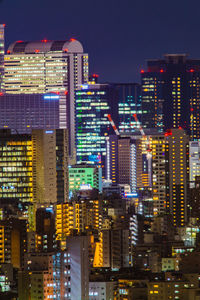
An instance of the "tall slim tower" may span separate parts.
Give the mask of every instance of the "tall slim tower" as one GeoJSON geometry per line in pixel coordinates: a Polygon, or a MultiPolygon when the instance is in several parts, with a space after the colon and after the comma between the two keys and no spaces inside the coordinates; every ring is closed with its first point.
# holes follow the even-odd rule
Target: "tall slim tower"
{"type": "Polygon", "coordinates": [[[189,176],[189,139],[184,130],[182,129],[173,129],[166,134],[166,196],[167,208],[169,212],[173,215],[173,220],[174,226],[184,226],[187,221],[187,210],[188,198],[189,176]]]}
{"type": "Polygon", "coordinates": [[[4,24],[0,24],[0,92],[1,92],[3,88],[2,85],[3,81],[4,69],[4,29],[5,25],[4,24]]]}
{"type": "Polygon", "coordinates": [[[79,163],[83,162],[101,166],[102,170],[103,178],[105,175],[105,168],[106,146],[106,138],[110,131],[110,123],[107,116],[112,110],[113,115],[117,115],[117,106],[112,104],[116,102],[115,94],[116,96],[115,89],[108,84],[90,84],[88,85],[83,85],[76,93],[76,135],[77,157],[77,162],[79,163]]]}
{"type": "Polygon", "coordinates": [[[6,93],[15,94],[23,94],[44,93],[53,92],[57,93],[62,92],[67,92],[69,99],[68,105],[69,117],[67,123],[69,131],[70,151],[71,156],[73,156],[75,149],[75,119],[74,112],[75,90],[82,84],[88,82],[88,55],[83,52],[83,48],[80,42],[74,39],[71,39],[67,41],[49,41],[45,40],[34,42],[29,42],[17,41],[10,45],[5,56],[5,89],[6,93]]]}

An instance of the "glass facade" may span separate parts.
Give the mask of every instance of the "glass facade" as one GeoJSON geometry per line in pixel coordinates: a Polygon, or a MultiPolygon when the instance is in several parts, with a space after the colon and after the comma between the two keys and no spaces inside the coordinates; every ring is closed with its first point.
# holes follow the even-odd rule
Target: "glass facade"
{"type": "Polygon", "coordinates": [[[50,129],[67,128],[67,107],[66,109],[67,96],[63,93],[59,95],[52,93],[48,94],[35,94],[31,95],[27,94],[12,95],[10,94],[0,95],[0,109],[1,113],[0,124],[0,128],[9,128],[16,132],[23,133],[30,133],[32,129],[50,129]]]}
{"type": "Polygon", "coordinates": [[[32,145],[31,136],[27,135],[21,136],[15,135],[9,136],[9,132],[5,135],[5,131],[0,131],[0,198],[12,198],[15,200],[25,202],[32,202],[33,198],[32,175],[32,164],[33,150],[32,145]]]}
{"type": "Polygon", "coordinates": [[[71,156],[75,157],[75,119],[74,117],[75,109],[74,105],[75,101],[75,92],[81,84],[88,82],[88,55],[83,52],[83,48],[80,42],[74,39],[71,39],[67,41],[47,41],[47,40],[32,42],[28,42],[18,41],[10,45],[5,56],[5,70],[4,83],[6,93],[13,94],[33,94],[55,92],[63,92],[68,93],[68,100],[70,109],[68,117],[69,135],[69,152],[71,156]]]}
{"type": "Polygon", "coordinates": [[[163,131],[163,97],[162,93],[163,85],[162,76],[163,78],[163,73],[142,73],[142,113],[143,111],[142,118],[142,124],[144,128],[157,128],[161,131],[163,131]]]}
{"type": "Polygon", "coordinates": [[[88,56],[81,54],[72,54],[64,53],[61,51],[49,51],[51,52],[35,53],[17,53],[5,55],[5,88],[6,92],[15,94],[24,93],[28,94],[37,93],[55,92],[60,91],[58,92],[69,90],[70,86],[70,80],[74,79],[72,82],[75,90],[78,84],[82,83],[82,76],[87,83],[88,77],[88,56]],[[78,73],[78,66],[81,62],[83,69],[79,75],[78,73]],[[81,76],[81,82],[79,79],[80,74],[81,76]]]}
{"type": "Polygon", "coordinates": [[[107,116],[110,112],[109,97],[109,86],[107,85],[94,84],[89,86],[84,84],[81,89],[76,92],[76,136],[77,158],[77,163],[81,163],[81,162],[93,164],[101,166],[103,169],[103,174],[104,172],[106,151],[106,137],[109,133],[110,128],[110,124],[107,116]]]}

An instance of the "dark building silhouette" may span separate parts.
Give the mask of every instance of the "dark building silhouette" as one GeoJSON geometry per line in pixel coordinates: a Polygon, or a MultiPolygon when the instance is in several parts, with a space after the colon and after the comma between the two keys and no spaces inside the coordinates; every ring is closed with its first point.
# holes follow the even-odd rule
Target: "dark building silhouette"
{"type": "Polygon", "coordinates": [[[188,59],[187,54],[165,54],[164,59],[152,60],[148,60],[147,65],[147,71],[141,70],[142,84],[142,107],[143,113],[142,118],[143,126],[149,128],[156,127],[162,131],[171,128],[176,128],[180,127],[184,128],[191,139],[200,139],[200,123],[199,119],[200,113],[199,114],[200,97],[199,93],[200,83],[199,81],[200,77],[200,60],[188,59]]]}

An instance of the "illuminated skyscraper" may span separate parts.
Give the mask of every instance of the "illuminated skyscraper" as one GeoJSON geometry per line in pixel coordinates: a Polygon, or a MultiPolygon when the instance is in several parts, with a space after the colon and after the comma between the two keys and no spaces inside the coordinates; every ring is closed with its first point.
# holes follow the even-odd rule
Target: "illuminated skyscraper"
{"type": "Polygon", "coordinates": [[[55,130],[32,130],[33,156],[33,187],[34,203],[65,203],[68,198],[68,139],[66,130],[59,129],[55,130]]]}
{"type": "Polygon", "coordinates": [[[142,84],[142,107],[143,113],[142,117],[143,127],[150,128],[156,127],[161,131],[168,129],[181,127],[186,131],[190,138],[195,140],[200,138],[200,115],[199,111],[200,103],[200,60],[188,59],[186,54],[166,54],[163,59],[157,60],[149,60],[147,64],[147,71],[141,70],[142,84]]]}
{"type": "Polygon", "coordinates": [[[33,172],[32,160],[33,154],[33,149],[32,140],[30,135],[10,135],[9,131],[0,131],[0,198],[8,198],[19,201],[24,202],[33,202],[33,184],[32,180],[33,172]]]}
{"type": "Polygon", "coordinates": [[[166,188],[167,186],[166,192],[167,208],[173,216],[173,222],[175,226],[184,226],[187,221],[187,210],[188,198],[189,176],[189,138],[183,129],[171,129],[166,136],[166,188]]]}
{"type": "Polygon", "coordinates": [[[10,134],[10,130],[0,130],[0,198],[6,199],[6,198],[21,202],[46,203],[62,203],[67,201],[68,197],[68,176],[67,172],[68,158],[68,140],[66,130],[59,129],[55,130],[33,130],[31,135],[10,134]]]}
{"type": "Polygon", "coordinates": [[[146,130],[144,131],[148,138],[141,136],[140,132],[136,132],[131,134],[120,134],[122,136],[110,135],[107,141],[106,173],[107,179],[112,180],[113,183],[130,185],[131,191],[133,194],[138,189],[151,188],[154,202],[154,211],[156,215],[165,211],[166,204],[165,167],[165,138],[164,134],[160,133],[156,130],[146,130]],[[147,141],[149,140],[152,157],[151,162],[147,161],[147,141]],[[150,163],[150,170],[149,167],[149,163],[150,163]]]}
{"type": "Polygon", "coordinates": [[[152,185],[153,207],[153,211],[154,215],[158,215],[166,212],[166,161],[165,157],[166,153],[165,146],[166,142],[166,138],[164,134],[158,134],[154,136],[153,135],[151,140],[152,158],[152,185]]]}
{"type": "Polygon", "coordinates": [[[2,89],[3,78],[4,72],[4,24],[0,24],[0,93],[2,89]]]}
{"type": "Polygon", "coordinates": [[[106,140],[106,136],[113,132],[113,130],[107,116],[109,113],[120,133],[125,132],[134,132],[139,126],[138,122],[135,121],[133,114],[137,114],[140,119],[141,113],[141,94],[140,85],[134,83],[120,84],[122,83],[100,84],[91,83],[88,85],[83,85],[76,93],[76,133],[77,155],[77,163],[84,162],[101,165],[103,169],[103,176],[105,175],[104,166],[105,166],[106,140]]]}
{"type": "Polygon", "coordinates": [[[87,83],[88,79],[88,55],[84,53],[81,43],[71,38],[69,41],[49,41],[45,40],[37,42],[23,42],[21,41],[15,42],[9,46],[7,53],[5,56],[5,89],[6,93],[17,94],[31,94],[35,93],[62,92],[68,93],[69,104],[68,108],[70,112],[68,120],[68,126],[70,130],[70,153],[73,154],[75,150],[75,125],[74,112],[75,90],[83,83],[87,83]]]}
{"type": "Polygon", "coordinates": [[[106,146],[106,137],[109,133],[112,128],[110,128],[110,123],[107,117],[111,110],[112,113],[117,115],[117,105],[113,105],[115,98],[115,90],[107,84],[92,84],[90,85],[83,85],[81,89],[76,92],[76,135],[77,157],[77,163],[81,163],[81,162],[99,165],[103,168],[103,176],[105,175],[104,170],[105,166],[106,146]]]}
{"type": "Polygon", "coordinates": [[[53,93],[41,94],[2,94],[0,96],[0,110],[1,114],[0,121],[0,128],[8,128],[12,130],[12,132],[16,133],[16,131],[21,134],[22,133],[31,133],[32,129],[42,129],[51,130],[60,128],[65,129],[67,128],[67,121],[69,114],[69,110],[67,110],[67,95],[63,92],[58,95],[53,93]]]}

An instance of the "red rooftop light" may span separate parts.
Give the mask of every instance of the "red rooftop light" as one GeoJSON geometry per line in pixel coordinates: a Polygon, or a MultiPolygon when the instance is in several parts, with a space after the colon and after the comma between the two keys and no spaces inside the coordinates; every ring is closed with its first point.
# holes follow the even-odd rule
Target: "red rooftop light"
{"type": "Polygon", "coordinates": [[[71,38],[70,41],[72,42],[77,40],[75,38],[71,38]]]}
{"type": "Polygon", "coordinates": [[[194,72],[194,69],[190,69],[190,72],[194,72]]]}
{"type": "Polygon", "coordinates": [[[47,39],[43,39],[42,42],[47,43],[49,41],[47,39]]]}
{"type": "Polygon", "coordinates": [[[143,68],[140,72],[140,73],[144,73],[144,72],[143,68]]]}
{"type": "Polygon", "coordinates": [[[17,41],[17,43],[24,43],[22,42],[24,41],[21,40],[17,41]]]}
{"type": "Polygon", "coordinates": [[[160,73],[163,73],[165,71],[162,69],[161,68],[160,73]]]}
{"type": "Polygon", "coordinates": [[[167,130],[165,134],[166,138],[167,136],[171,136],[172,135],[172,131],[171,130],[167,130]]]}
{"type": "Polygon", "coordinates": [[[7,26],[5,25],[7,24],[3,24],[3,27],[7,26]]]}
{"type": "Polygon", "coordinates": [[[94,78],[98,78],[100,76],[98,74],[94,74],[92,75],[94,78]]]}

